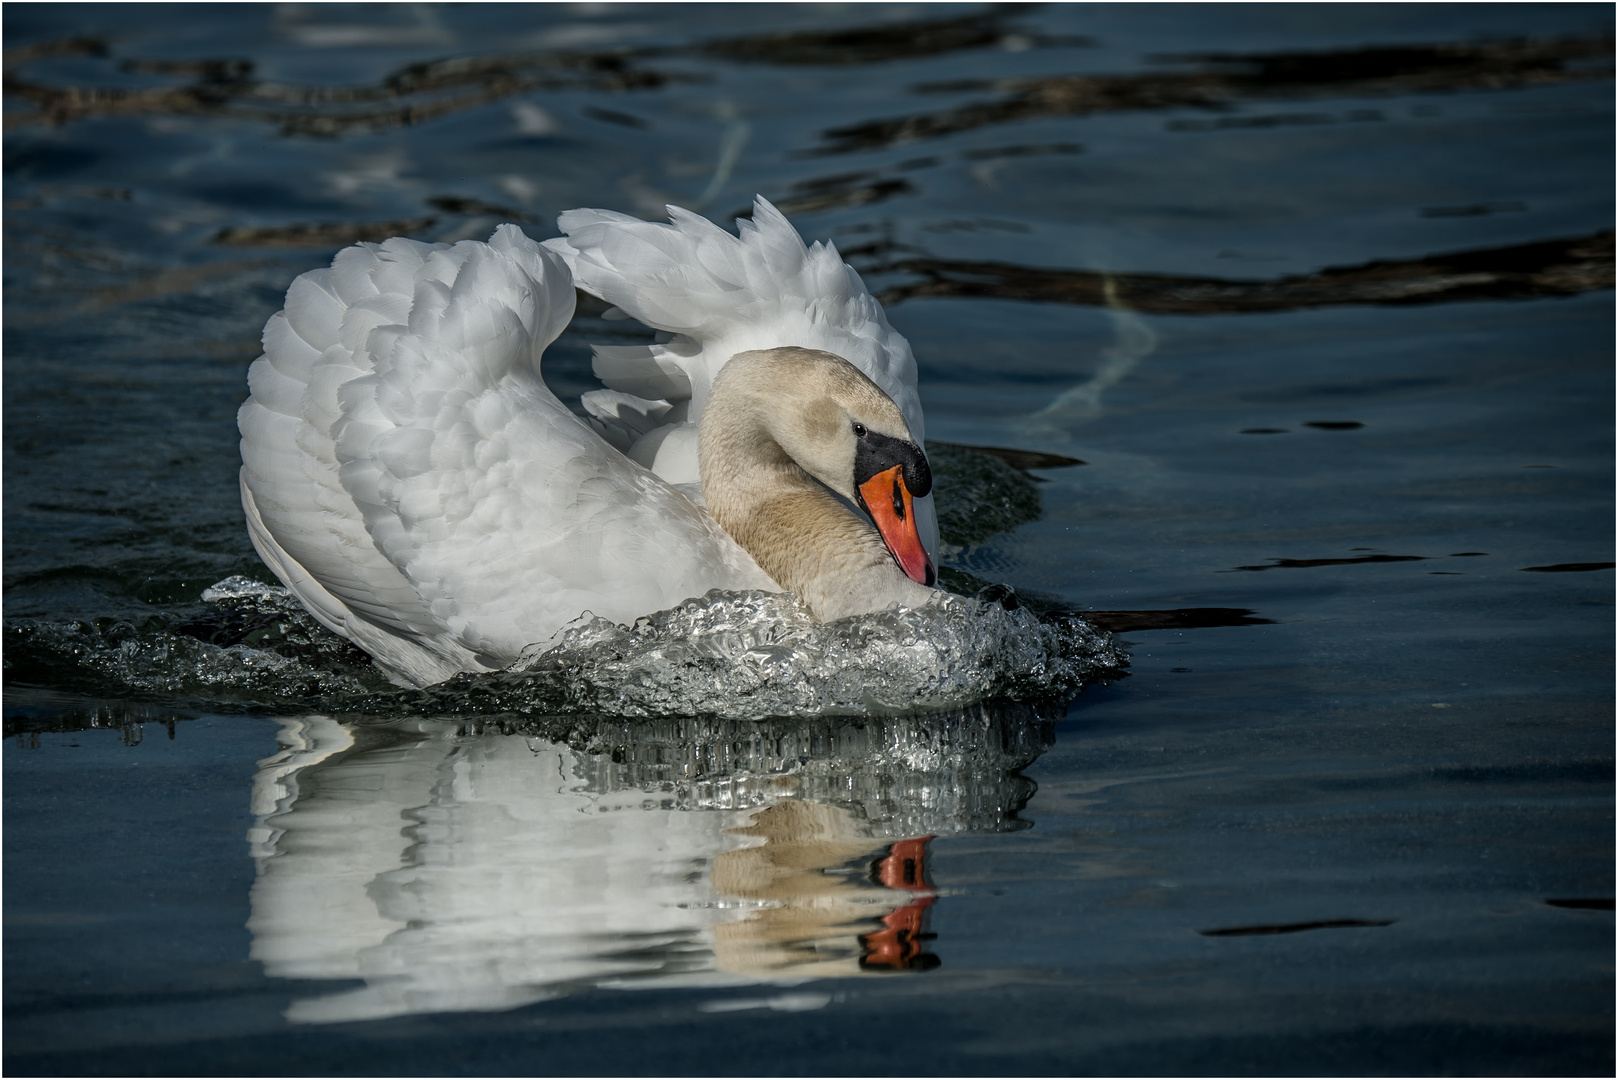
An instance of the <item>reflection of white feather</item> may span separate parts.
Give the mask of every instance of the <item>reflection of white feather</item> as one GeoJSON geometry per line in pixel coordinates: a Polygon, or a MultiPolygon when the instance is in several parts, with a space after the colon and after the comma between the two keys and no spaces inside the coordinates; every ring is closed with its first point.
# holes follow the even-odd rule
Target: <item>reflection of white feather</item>
{"type": "Polygon", "coordinates": [[[252,956],[274,977],[294,979],[364,979],[365,987],[295,1002],[287,1016],[297,1022],[328,1023],[421,1012],[506,1009],[555,996],[569,985],[653,976],[720,986],[749,981],[713,972],[712,925],[742,913],[716,903],[706,869],[716,853],[739,844],[724,833],[745,815],[647,808],[638,790],[607,797],[588,790],[573,750],[518,738],[457,740],[446,730],[411,743],[324,760],[321,744],[351,746],[349,732],[321,716],[289,724],[282,741],[298,746],[307,774],[288,774],[277,757],[262,766],[277,787],[292,781],[297,793],[258,820],[257,831],[280,836],[274,853],[261,860],[251,899],[252,956]]]}
{"type": "MultiPolygon", "coordinates": [[[[663,333],[651,346],[595,346],[595,371],[610,390],[585,395],[583,403],[603,432],[627,445],[630,456],[675,484],[698,480],[694,432],[717,371],[736,353],[792,345],[828,352],[849,360],[894,400],[918,444],[925,436],[914,358],[907,340],[890,326],[878,302],[830,244],[805,245],[795,230],[767,200],[757,199],[751,220],[740,220],[736,237],[692,212],[669,206],[670,224],[647,222],[613,211],[580,209],[563,213],[558,222],[566,236],[545,243],[566,259],[579,287],[615,306],[608,316],[627,315],[663,333]],[[666,404],[671,410],[648,430],[620,419],[628,407],[642,416],[666,404]]],[[[916,523],[925,547],[936,548],[936,520],[930,495],[916,503],[916,523]]]]}
{"type": "MultiPolygon", "coordinates": [[[[254,783],[256,880],[251,895],[252,954],[272,977],[305,980],[362,979],[365,985],[296,1001],[287,1016],[296,1022],[327,1023],[425,1012],[506,1009],[590,987],[719,987],[858,975],[878,920],[933,896],[923,873],[902,885],[882,886],[850,868],[871,865],[896,839],[974,828],[1001,828],[1021,805],[1011,773],[1042,746],[1020,716],[976,709],[843,729],[818,723],[643,722],[602,727],[624,755],[590,755],[528,735],[466,735],[451,721],[350,727],[322,715],[282,721],[280,753],[261,762],[254,783]]],[[[822,998],[774,997],[720,1002],[717,1008],[813,1008],[822,998]]]]}
{"type": "Polygon", "coordinates": [[[391,677],[424,686],[460,671],[500,668],[586,610],[623,622],[716,588],[774,588],[774,582],[698,507],[663,481],[626,460],[558,402],[540,377],[540,355],[571,318],[574,292],[561,260],[511,226],[502,226],[487,244],[426,245],[403,239],[346,248],[328,269],[303,274],[289,288],[286,308],[265,325],[265,355],[250,368],[251,396],[241,409],[243,502],[258,553],[322,623],[368,650],[391,677]]]}

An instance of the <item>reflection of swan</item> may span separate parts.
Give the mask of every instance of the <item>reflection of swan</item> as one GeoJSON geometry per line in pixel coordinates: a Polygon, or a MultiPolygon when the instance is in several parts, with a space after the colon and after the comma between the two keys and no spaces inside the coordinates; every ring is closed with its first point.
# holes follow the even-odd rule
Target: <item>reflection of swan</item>
{"type": "Polygon", "coordinates": [[[792,589],[823,619],[924,602],[931,594],[933,525],[912,356],[852,270],[829,247],[806,248],[785,220],[762,199],[739,239],[684,211],[662,226],[599,211],[573,211],[562,218],[570,237],[542,247],[505,225],[485,244],[428,245],[401,239],[345,249],[328,269],[301,275],[264,331],[265,353],[250,369],[251,396],[241,409],[243,501],[254,546],[319,621],[364,647],[396,681],[423,686],[463,671],[502,668],[584,611],[625,622],[714,589],[792,589]],[[573,291],[566,259],[583,284],[669,337],[658,346],[598,349],[597,368],[610,389],[585,396],[592,428],[564,408],[540,379],[539,356],[572,317],[573,291]],[[866,507],[882,535],[845,508],[835,496],[866,507]]]}
{"type": "Polygon", "coordinates": [[[937,958],[922,947],[922,922],[934,898],[922,867],[927,837],[893,843],[876,865],[873,885],[824,871],[870,857],[876,847],[847,809],[816,802],[793,801],[774,804],[757,813],[750,824],[729,832],[763,840],[762,845],[718,853],[712,863],[712,886],[722,894],[766,903],[740,920],[718,924],[713,930],[717,965],[724,971],[766,977],[848,976],[864,969],[913,970],[936,966],[937,958]]]}
{"type": "Polygon", "coordinates": [[[506,1009],[594,985],[722,986],[924,968],[936,963],[922,941],[932,894],[923,865],[927,833],[1008,827],[1031,786],[1009,773],[1048,743],[1049,729],[979,709],[916,721],[888,720],[845,729],[829,744],[820,721],[758,723],[752,752],[743,755],[720,721],[616,723],[612,753],[588,754],[530,735],[462,734],[452,725],[429,722],[348,726],[320,716],[283,722],[281,753],[262,763],[254,783],[252,954],[272,977],[363,981],[363,985],[294,1003],[289,1018],[318,1023],[421,1012],[506,1009]]]}
{"type": "MultiPolygon", "coordinates": [[[[321,765],[289,775],[271,758],[255,786],[271,789],[254,801],[280,803],[280,811],[262,820],[258,878],[252,891],[252,954],[272,976],[301,979],[365,979],[365,987],[295,1003],[288,1015],[296,1021],[325,1022],[425,1011],[504,1009],[554,996],[569,984],[708,968],[707,929],[721,916],[702,880],[704,865],[722,845],[726,817],[641,809],[641,796],[604,800],[576,778],[572,751],[519,738],[480,740],[463,748],[453,740],[367,729],[354,750],[334,754],[321,765]]],[[[288,722],[283,739],[293,756],[351,739],[346,729],[324,718],[288,722]]]]}

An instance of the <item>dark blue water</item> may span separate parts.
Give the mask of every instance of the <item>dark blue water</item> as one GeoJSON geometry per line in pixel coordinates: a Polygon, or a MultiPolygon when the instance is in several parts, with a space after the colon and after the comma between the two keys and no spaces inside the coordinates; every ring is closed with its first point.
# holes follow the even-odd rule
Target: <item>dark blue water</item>
{"type": "MultiPolygon", "coordinates": [[[[1601,5],[1193,6],[10,6],[5,14],[5,1070],[17,1074],[1611,1074],[1613,1059],[1613,13],[1601,5]],[[389,696],[363,659],[287,609],[203,602],[203,589],[236,573],[270,583],[240,520],[234,419],[261,328],[293,278],[359,238],[484,239],[501,220],[548,238],[558,211],[585,204],[654,217],[671,201],[728,222],[757,192],[859,267],[917,353],[953,588],[1009,583],[1031,607],[1087,610],[1130,651],[1130,674],[1058,702],[990,702],[944,714],[761,721],[488,710],[476,687],[426,699],[389,696]]],[[[588,342],[639,339],[588,305],[545,360],[563,399],[591,388],[588,342]]]]}

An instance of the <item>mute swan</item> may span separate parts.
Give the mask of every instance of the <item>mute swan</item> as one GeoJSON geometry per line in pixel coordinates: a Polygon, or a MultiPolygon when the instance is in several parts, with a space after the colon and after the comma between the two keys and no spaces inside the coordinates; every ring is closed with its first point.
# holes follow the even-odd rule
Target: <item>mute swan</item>
{"type": "Polygon", "coordinates": [[[604,211],[574,210],[560,218],[565,237],[538,245],[514,226],[500,225],[488,243],[426,244],[400,238],[343,249],[328,268],[300,275],[264,331],[264,354],[249,369],[250,396],[240,410],[242,499],[254,549],[321,623],[365,649],[395,683],[425,687],[460,672],[502,669],[586,611],[624,623],[714,589],[793,590],[822,621],[929,599],[935,526],[911,350],[832,246],[809,247],[762,197],[738,237],[672,206],[669,226],[604,211]],[[596,347],[596,370],[609,389],[585,395],[588,424],[562,405],[540,378],[540,356],[573,316],[575,283],[662,332],[653,347],[596,347]],[[881,534],[837,500],[839,496],[868,510],[881,534]]]}

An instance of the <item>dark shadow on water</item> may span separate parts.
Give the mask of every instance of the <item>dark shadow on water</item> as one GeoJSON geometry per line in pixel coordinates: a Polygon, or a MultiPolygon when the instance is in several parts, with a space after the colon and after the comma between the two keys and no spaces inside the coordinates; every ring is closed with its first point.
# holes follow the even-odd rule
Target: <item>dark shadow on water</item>
{"type": "Polygon", "coordinates": [[[1086,465],[1086,461],[1057,454],[1002,447],[974,446],[937,441],[928,441],[928,450],[940,449],[968,451],[994,458],[1014,468],[1021,470],[1057,468],[1086,465]]]}
{"type": "Polygon", "coordinates": [[[935,56],[967,50],[989,48],[1013,48],[1019,50],[1052,46],[1074,47],[1093,44],[1092,38],[1042,35],[1014,30],[1008,21],[1034,6],[1025,4],[1001,4],[987,11],[946,19],[902,21],[885,25],[852,27],[827,31],[793,31],[749,36],[706,43],[694,48],[698,54],[745,63],[762,63],[789,66],[847,66],[935,56]]]}
{"type": "Polygon", "coordinates": [[[1565,296],[1614,287],[1614,244],[1611,230],[1586,236],[1432,255],[1416,259],[1377,261],[1261,281],[1146,273],[1115,273],[1074,269],[1047,269],[992,262],[915,258],[861,266],[862,273],[911,275],[920,280],[885,287],[879,298],[889,306],[910,299],[936,297],[1005,299],[1127,309],[1148,314],[1212,314],[1259,313],[1343,305],[1400,305],[1565,296]]]}
{"type": "MultiPolygon", "coordinates": [[[[916,194],[919,189],[911,182],[902,178],[882,178],[873,171],[811,179],[794,183],[785,194],[775,200],[776,207],[784,214],[791,216],[851,208],[879,202],[895,196],[916,194]]],[[[736,210],[729,216],[738,219],[751,219],[753,210],[750,205],[736,210]]]]}
{"type": "Polygon", "coordinates": [[[918,86],[920,92],[994,92],[1002,96],[949,109],[845,126],[825,131],[821,154],[862,151],[985,127],[1051,117],[1194,108],[1228,111],[1245,101],[1510,89],[1611,77],[1610,66],[1587,67],[1584,61],[1610,61],[1613,43],[1609,38],[1567,38],[1551,40],[1515,40],[1274,53],[1182,55],[1157,59],[1200,66],[1200,71],[1050,76],[1028,79],[967,80],[918,86]]]}
{"type": "Polygon", "coordinates": [[[1251,609],[1207,607],[1158,610],[1126,611],[1087,611],[1080,613],[1085,620],[1097,628],[1116,633],[1171,629],[1193,629],[1263,625],[1273,624],[1275,620],[1255,616],[1251,609]]]}
{"type": "Polygon", "coordinates": [[[1501,213],[1527,212],[1527,205],[1519,201],[1496,202],[1424,207],[1420,210],[1421,216],[1433,218],[1478,217],[1501,213]]]}
{"type": "Polygon", "coordinates": [[[1391,925],[1398,920],[1337,919],[1286,924],[1263,925],[1203,930],[1197,932],[1204,937],[1233,937],[1289,934],[1324,929],[1369,928],[1383,927],[1391,925]]]}
{"type": "Polygon", "coordinates": [[[534,220],[532,216],[524,211],[502,205],[489,203],[479,199],[450,195],[438,195],[427,198],[428,204],[448,213],[472,216],[493,216],[503,221],[518,222],[528,222],[534,220]]]}
{"type": "MultiPolygon", "coordinates": [[[[414,125],[538,90],[575,90],[614,93],[654,90],[674,84],[702,81],[702,76],[645,66],[651,59],[694,58],[788,66],[851,66],[927,57],[974,49],[1071,47],[1091,44],[1087,37],[1043,35],[1017,29],[1008,22],[1026,7],[1013,4],[963,16],[843,28],[757,34],[682,45],[594,50],[564,49],[450,57],[404,65],[370,85],[300,85],[256,79],[254,61],[237,57],[184,60],[125,58],[117,65],[120,72],[188,80],[184,85],[144,88],[71,86],[31,81],[19,72],[23,64],[56,57],[111,58],[115,43],[89,35],[32,44],[5,51],[4,93],[33,107],[8,115],[8,124],[58,125],[109,115],[215,115],[273,123],[283,136],[320,137],[379,132],[414,125]]],[[[643,128],[646,122],[624,112],[591,106],[584,111],[599,119],[643,128]]]]}
{"type": "Polygon", "coordinates": [[[1034,476],[1007,461],[1003,454],[981,448],[929,441],[926,453],[939,491],[935,497],[941,540],[959,547],[970,547],[1039,519],[1043,514],[1043,502],[1034,476]]]}
{"type": "Polygon", "coordinates": [[[79,37],[7,50],[3,85],[6,96],[34,106],[9,115],[11,124],[56,126],[96,117],[119,115],[209,115],[260,121],[274,125],[283,136],[321,137],[378,132],[410,126],[532,91],[571,89],[600,92],[622,92],[655,89],[693,78],[639,67],[621,53],[542,52],[454,58],[406,65],[372,85],[301,85],[255,80],[251,60],[210,60],[170,64],[131,58],[120,66],[126,71],[194,79],[184,86],[138,88],[62,86],[29,81],[18,69],[32,61],[60,56],[109,57],[109,42],[93,37],[79,37]]]}
{"type": "Polygon", "coordinates": [[[436,218],[422,217],[374,222],[321,223],[280,226],[234,227],[222,229],[214,235],[211,242],[227,246],[285,248],[334,248],[362,242],[378,243],[396,236],[416,236],[432,228],[437,222],[436,218]]]}
{"type": "Polygon", "coordinates": [[[1241,566],[1223,572],[1246,571],[1261,571],[1278,568],[1308,568],[1324,566],[1347,565],[1373,563],[1394,563],[1426,560],[1430,557],[1397,555],[1376,554],[1349,558],[1297,559],[1272,558],[1268,564],[1241,566]]]}

